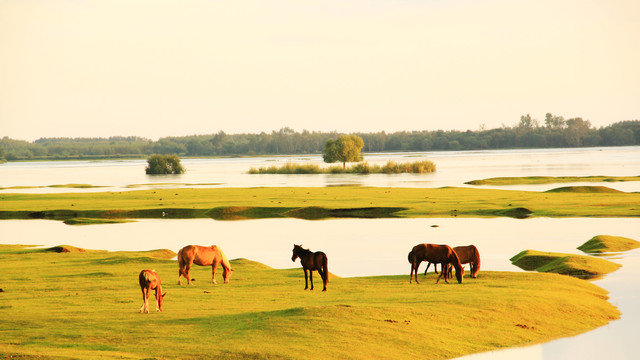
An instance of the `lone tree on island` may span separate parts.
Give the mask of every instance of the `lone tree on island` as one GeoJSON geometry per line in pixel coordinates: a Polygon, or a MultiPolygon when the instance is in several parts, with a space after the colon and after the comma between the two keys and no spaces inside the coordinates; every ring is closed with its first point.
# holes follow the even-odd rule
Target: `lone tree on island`
{"type": "Polygon", "coordinates": [[[359,137],[355,135],[341,135],[336,139],[330,139],[326,141],[324,149],[323,159],[325,163],[343,162],[343,168],[346,168],[346,162],[359,162],[363,160],[362,148],[364,147],[364,141],[359,137]]]}
{"type": "Polygon", "coordinates": [[[181,166],[180,160],[176,154],[170,155],[153,154],[147,159],[148,165],[145,169],[146,174],[180,174],[184,173],[185,169],[181,166]]]}

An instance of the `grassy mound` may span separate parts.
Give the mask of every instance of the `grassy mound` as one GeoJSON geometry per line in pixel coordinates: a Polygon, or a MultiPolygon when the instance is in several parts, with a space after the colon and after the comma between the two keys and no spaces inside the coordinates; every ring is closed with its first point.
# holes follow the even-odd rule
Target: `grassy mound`
{"type": "Polygon", "coordinates": [[[604,186],[569,186],[565,187],[561,187],[545,191],[548,193],[564,193],[562,192],[577,193],[624,193],[624,192],[614,189],[609,188],[604,186]]]}
{"type": "Polygon", "coordinates": [[[632,239],[617,236],[601,235],[596,235],[578,248],[580,250],[587,253],[617,252],[628,251],[640,247],[640,242],[632,239]]]}
{"type": "Polygon", "coordinates": [[[83,225],[104,224],[108,224],[121,223],[132,222],[135,220],[119,219],[97,218],[87,218],[82,217],[78,218],[73,218],[65,219],[63,222],[68,225],[83,225]]]}
{"type": "Polygon", "coordinates": [[[572,176],[562,177],[540,176],[534,176],[530,177],[498,177],[479,180],[475,180],[467,182],[464,184],[475,185],[524,185],[547,184],[557,183],[578,182],[615,182],[636,181],[640,181],[640,176],[621,177],[609,176],[594,176],[576,177],[572,176]]]}
{"type": "Polygon", "coordinates": [[[525,270],[543,272],[554,273],[588,279],[596,278],[617,270],[620,265],[607,260],[587,256],[559,253],[543,252],[532,250],[525,250],[510,259],[513,264],[525,270]]]}
{"type": "Polygon", "coordinates": [[[74,252],[63,255],[14,246],[0,246],[0,271],[3,275],[0,311],[3,330],[0,339],[0,353],[3,357],[84,358],[141,358],[196,359],[201,358],[242,359],[271,358],[292,359],[311,354],[318,359],[420,358],[445,359],[488,350],[541,342],[590,330],[619,317],[617,309],[607,301],[606,291],[586,281],[554,274],[533,273],[485,272],[481,278],[458,283],[436,285],[434,280],[409,285],[408,275],[349,278],[331,277],[327,292],[303,290],[304,278],[301,268],[278,270],[247,259],[231,260],[234,271],[229,285],[209,283],[211,267],[193,266],[191,275],[202,280],[191,286],[177,286],[177,262],[165,259],[173,252],[74,252]],[[141,269],[154,269],[161,275],[166,296],[163,313],[139,314],[141,295],[137,277],[141,269]]]}

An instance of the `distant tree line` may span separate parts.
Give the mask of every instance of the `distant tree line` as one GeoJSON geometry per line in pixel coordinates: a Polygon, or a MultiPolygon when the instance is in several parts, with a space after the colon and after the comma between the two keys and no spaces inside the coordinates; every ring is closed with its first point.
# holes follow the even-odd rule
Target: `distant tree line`
{"type": "MultiPolygon", "coordinates": [[[[176,154],[180,156],[206,157],[211,156],[242,156],[292,154],[322,154],[327,140],[337,138],[340,134],[336,132],[297,132],[287,127],[270,133],[250,134],[227,134],[221,131],[216,134],[178,137],[167,137],[154,141],[139,137],[83,138],[44,138],[31,142],[11,139],[7,137],[0,139],[0,160],[61,159],[142,158],[146,158],[152,154],[176,154]]],[[[608,126],[599,128],[592,127],[589,121],[578,118],[567,119],[548,113],[542,122],[524,114],[517,125],[477,131],[415,131],[363,133],[353,133],[364,140],[363,152],[425,151],[495,149],[615,146],[640,145],[640,120],[618,122],[608,126]]]]}

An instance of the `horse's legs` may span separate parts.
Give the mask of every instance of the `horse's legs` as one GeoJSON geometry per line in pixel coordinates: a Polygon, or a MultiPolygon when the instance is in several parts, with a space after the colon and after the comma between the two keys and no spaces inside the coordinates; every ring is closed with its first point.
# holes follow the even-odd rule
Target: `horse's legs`
{"type": "Polygon", "coordinates": [[[309,276],[311,285],[310,290],[313,290],[314,289],[313,280],[313,270],[309,269],[309,276]]]}
{"type": "Polygon", "coordinates": [[[156,312],[157,312],[161,311],[159,309],[159,299],[158,288],[156,287],[155,291],[156,307],[156,312]]]}
{"type": "Polygon", "coordinates": [[[139,311],[141,313],[145,312],[144,311],[146,299],[145,294],[145,289],[146,288],[142,287],[141,288],[142,293],[143,301],[142,305],[139,311]]]}
{"type": "Polygon", "coordinates": [[[215,277],[217,269],[218,263],[214,261],[212,265],[212,284],[217,284],[215,277]]]}
{"type": "Polygon", "coordinates": [[[305,277],[305,288],[303,289],[307,290],[308,288],[308,278],[307,269],[305,268],[303,268],[304,273],[305,277]]]}
{"type": "Polygon", "coordinates": [[[327,279],[327,272],[322,269],[323,268],[318,268],[318,272],[321,277],[321,278],[323,282],[323,291],[326,291],[327,279]]]}
{"type": "MultiPolygon", "coordinates": [[[[419,284],[418,275],[419,271],[419,267],[421,263],[421,261],[417,261],[412,264],[412,272],[413,270],[412,276],[414,272],[415,274],[415,280],[417,284],[419,284]]],[[[410,282],[411,284],[411,280],[410,278],[410,282]]]]}
{"type": "Polygon", "coordinates": [[[149,291],[149,287],[143,287],[142,289],[141,287],[143,299],[143,303],[140,310],[140,313],[149,313],[148,306],[149,291]]]}

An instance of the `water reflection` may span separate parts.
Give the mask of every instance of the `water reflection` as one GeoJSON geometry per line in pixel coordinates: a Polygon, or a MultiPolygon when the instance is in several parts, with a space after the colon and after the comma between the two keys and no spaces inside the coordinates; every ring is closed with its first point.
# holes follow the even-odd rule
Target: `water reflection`
{"type": "MultiPolygon", "coordinates": [[[[298,163],[325,166],[320,155],[281,157],[207,159],[182,159],[187,172],[181,175],[149,176],[144,173],[146,160],[93,161],[15,162],[0,164],[0,187],[29,186],[44,186],[66,184],[89,184],[107,187],[85,189],[51,188],[19,189],[24,193],[63,192],[118,191],[156,187],[247,187],[276,186],[305,186],[318,187],[340,185],[351,185],[389,187],[426,187],[463,186],[466,181],[502,176],[510,177],[531,176],[588,176],[597,175],[620,176],[637,176],[640,168],[640,147],[606,148],[466,151],[374,154],[366,154],[365,160],[371,164],[383,165],[388,161],[406,162],[430,160],[436,164],[438,172],[424,175],[405,174],[391,175],[376,174],[368,175],[248,175],[248,170],[253,167],[278,166],[290,161],[298,163]],[[129,188],[134,183],[140,187],[129,188]]],[[[640,191],[640,182],[600,183],[575,183],[571,185],[603,185],[623,191],[640,191]]],[[[559,186],[553,185],[517,185],[496,187],[521,190],[543,191],[559,186]]],[[[17,192],[11,188],[0,192],[17,192]]]]}

